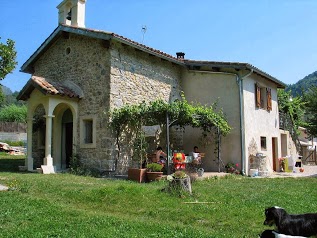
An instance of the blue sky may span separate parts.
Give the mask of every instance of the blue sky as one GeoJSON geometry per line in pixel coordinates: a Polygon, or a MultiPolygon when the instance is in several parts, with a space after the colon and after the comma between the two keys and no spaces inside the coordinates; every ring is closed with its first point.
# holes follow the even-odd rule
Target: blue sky
{"type": "MultiPolygon", "coordinates": [[[[317,0],[179,0],[86,0],[86,27],[113,32],[121,35],[144,44],[172,55],[179,51],[185,52],[185,58],[196,60],[227,61],[250,63],[287,84],[293,84],[307,75],[317,70],[317,0]],[[147,27],[143,41],[142,25],[147,27]]],[[[63,0],[0,0],[0,36],[3,43],[8,37],[15,41],[18,54],[18,67],[13,73],[8,75],[1,83],[14,91],[20,91],[31,75],[19,72],[21,66],[34,52],[52,32],[58,26],[58,13],[56,6],[63,0]]]]}

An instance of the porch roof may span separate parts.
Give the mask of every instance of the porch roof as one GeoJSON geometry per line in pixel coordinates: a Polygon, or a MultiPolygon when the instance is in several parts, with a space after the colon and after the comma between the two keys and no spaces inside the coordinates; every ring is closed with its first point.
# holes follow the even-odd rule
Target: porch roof
{"type": "Polygon", "coordinates": [[[81,98],[82,96],[78,94],[64,84],[56,82],[48,82],[45,78],[36,76],[32,76],[31,78],[23,88],[17,97],[18,100],[27,100],[34,89],[37,89],[42,93],[46,95],[48,94],[53,95],[65,96],[71,98],[81,98]]]}

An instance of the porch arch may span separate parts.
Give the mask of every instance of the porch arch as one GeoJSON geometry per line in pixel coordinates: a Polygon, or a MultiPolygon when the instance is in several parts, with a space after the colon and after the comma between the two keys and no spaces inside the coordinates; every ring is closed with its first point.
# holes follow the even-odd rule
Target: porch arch
{"type": "Polygon", "coordinates": [[[69,167],[69,160],[72,155],[76,153],[77,136],[77,107],[68,102],[61,102],[55,106],[53,113],[54,117],[53,124],[53,146],[54,164],[57,170],[63,170],[69,167]]]}
{"type": "MultiPolygon", "coordinates": [[[[33,124],[35,112],[36,108],[40,105],[43,105],[45,112],[45,149],[44,164],[40,167],[45,168],[46,173],[53,173],[57,170],[62,169],[61,142],[62,118],[65,111],[68,110],[71,112],[72,116],[73,128],[71,138],[72,136],[73,143],[71,144],[76,144],[77,125],[78,111],[78,100],[72,98],[64,97],[53,95],[46,95],[42,93],[35,89],[31,94],[28,102],[27,123],[28,127],[27,132],[27,156],[26,165],[29,171],[33,171],[34,164],[32,143],[33,137],[33,124]],[[51,146],[54,145],[54,148],[51,146]]],[[[75,154],[76,147],[72,145],[72,149],[75,154]]]]}

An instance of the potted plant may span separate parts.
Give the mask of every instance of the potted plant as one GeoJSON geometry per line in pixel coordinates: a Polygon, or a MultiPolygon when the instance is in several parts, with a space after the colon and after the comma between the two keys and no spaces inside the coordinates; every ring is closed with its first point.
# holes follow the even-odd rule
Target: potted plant
{"type": "Polygon", "coordinates": [[[238,174],[240,174],[240,171],[238,169],[239,164],[237,164],[239,163],[235,164],[231,162],[228,162],[225,167],[227,173],[238,174]]]}
{"type": "Polygon", "coordinates": [[[155,163],[150,163],[148,164],[147,165],[147,171],[146,173],[148,181],[155,181],[161,179],[161,178],[163,174],[162,170],[163,166],[161,164],[155,163]]]}
{"type": "Polygon", "coordinates": [[[143,168],[144,161],[146,161],[147,151],[148,147],[148,143],[146,142],[144,132],[142,131],[138,133],[134,140],[133,147],[133,151],[132,162],[134,163],[132,167],[128,169],[128,179],[140,182],[145,182],[146,176],[146,168],[143,168]]]}
{"type": "Polygon", "coordinates": [[[279,160],[279,161],[280,172],[285,172],[286,171],[285,168],[286,170],[285,165],[285,158],[282,157],[282,158],[277,159],[279,160]]]}

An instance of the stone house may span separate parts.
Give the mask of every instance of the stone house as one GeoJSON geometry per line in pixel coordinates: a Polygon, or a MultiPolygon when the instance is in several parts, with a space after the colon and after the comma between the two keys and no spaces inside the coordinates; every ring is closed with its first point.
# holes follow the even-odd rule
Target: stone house
{"type": "MultiPolygon", "coordinates": [[[[285,84],[263,71],[247,63],[186,60],[184,52],[173,56],[113,33],[85,28],[85,0],[65,0],[58,6],[59,14],[59,25],[22,66],[21,71],[31,74],[31,78],[18,95],[18,99],[28,101],[28,153],[26,167],[31,171],[42,165],[47,173],[68,168],[71,155],[78,154],[85,165],[102,166],[117,158],[115,140],[108,127],[109,111],[122,105],[162,99],[169,102],[178,98],[182,90],[187,100],[209,105],[217,101],[219,108],[222,108],[232,129],[231,133],[222,140],[221,161],[217,161],[212,144],[205,145],[199,140],[200,130],[185,127],[185,131],[177,135],[182,144],[177,147],[189,153],[196,144],[205,152],[204,167],[206,171],[218,171],[219,165],[229,162],[239,163],[239,168],[247,175],[250,167],[250,155],[260,151],[265,154],[269,163],[277,165],[282,150],[277,99],[277,88],[284,88],[285,84]]],[[[126,173],[130,158],[128,154],[119,158],[115,173],[120,174],[126,173]]]]}

